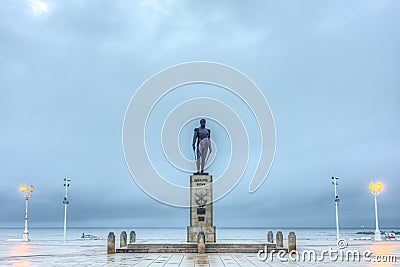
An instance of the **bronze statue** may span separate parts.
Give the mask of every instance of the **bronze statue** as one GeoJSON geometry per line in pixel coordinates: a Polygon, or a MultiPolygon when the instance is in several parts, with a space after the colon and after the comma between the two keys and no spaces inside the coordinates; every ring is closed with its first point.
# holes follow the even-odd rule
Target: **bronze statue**
{"type": "Polygon", "coordinates": [[[196,174],[204,173],[205,163],[206,165],[207,159],[207,154],[212,152],[210,137],[210,135],[211,131],[205,127],[206,123],[206,119],[201,119],[200,122],[200,127],[194,129],[194,133],[192,146],[195,153],[196,162],[197,168],[197,172],[196,174]]]}

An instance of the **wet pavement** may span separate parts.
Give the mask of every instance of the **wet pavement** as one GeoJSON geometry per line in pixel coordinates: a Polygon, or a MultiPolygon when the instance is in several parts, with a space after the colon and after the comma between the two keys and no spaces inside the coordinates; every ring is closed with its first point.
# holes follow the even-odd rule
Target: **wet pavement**
{"type": "Polygon", "coordinates": [[[353,241],[345,248],[340,250],[329,242],[312,242],[302,241],[298,246],[298,254],[293,254],[292,259],[287,255],[269,254],[267,258],[265,254],[143,254],[122,253],[106,255],[106,240],[94,240],[90,241],[33,241],[26,243],[13,241],[0,243],[0,266],[400,266],[400,241],[377,242],[369,241],[353,241]],[[358,258],[354,256],[356,252],[360,254],[358,258]],[[261,261],[258,256],[266,258],[261,261]],[[315,251],[315,257],[311,252],[315,251]]]}

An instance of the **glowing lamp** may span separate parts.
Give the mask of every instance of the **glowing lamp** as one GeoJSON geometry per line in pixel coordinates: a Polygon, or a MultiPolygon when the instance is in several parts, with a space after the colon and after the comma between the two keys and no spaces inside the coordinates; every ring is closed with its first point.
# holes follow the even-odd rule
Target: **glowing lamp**
{"type": "Polygon", "coordinates": [[[371,191],[371,193],[375,194],[379,194],[381,190],[382,191],[383,189],[383,184],[380,182],[378,182],[375,184],[371,182],[369,186],[369,188],[371,191]]]}
{"type": "Polygon", "coordinates": [[[380,182],[378,182],[375,184],[371,182],[369,188],[374,196],[375,204],[375,223],[376,225],[375,236],[374,240],[376,241],[380,241],[382,240],[381,233],[379,229],[378,218],[378,214],[377,197],[378,195],[383,188],[383,184],[380,182]]]}
{"type": "Polygon", "coordinates": [[[20,189],[21,192],[23,197],[24,197],[26,202],[25,217],[25,229],[24,229],[22,241],[26,242],[30,241],[29,237],[28,226],[27,228],[28,222],[28,200],[32,195],[33,189],[34,191],[34,187],[35,186],[31,185],[27,188],[25,184],[22,184],[19,189],[20,189]]]}
{"type": "Polygon", "coordinates": [[[383,189],[383,186],[381,182],[378,182],[376,185],[376,191],[379,192],[383,189]]]}
{"type": "Polygon", "coordinates": [[[26,190],[26,186],[24,184],[20,186],[20,190],[23,194],[26,190]]]}
{"type": "Polygon", "coordinates": [[[371,182],[369,186],[370,191],[374,192],[375,191],[375,187],[374,183],[371,182]]]}

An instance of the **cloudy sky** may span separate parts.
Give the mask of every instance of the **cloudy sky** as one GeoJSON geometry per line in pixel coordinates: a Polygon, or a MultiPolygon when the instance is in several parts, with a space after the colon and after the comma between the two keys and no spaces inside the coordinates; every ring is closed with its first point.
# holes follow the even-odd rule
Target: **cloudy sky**
{"type": "MultiPolygon", "coordinates": [[[[373,198],[368,189],[369,181],[381,179],[385,187],[379,198],[380,226],[399,228],[400,180],[400,74],[399,1],[253,1],[245,4],[238,1],[168,1],[146,0],[141,1],[55,0],[6,0],[1,2],[0,15],[0,227],[23,226],[24,201],[17,187],[23,183],[35,185],[35,190],[30,202],[30,225],[63,227],[63,177],[72,178],[70,190],[69,225],[74,226],[169,226],[184,227],[189,224],[188,210],[164,205],[142,192],[131,177],[125,163],[122,145],[122,125],[126,108],[138,87],[152,75],[172,65],[190,61],[212,61],[229,65],[245,73],[259,86],[268,101],[275,120],[277,141],[275,160],[265,183],[253,195],[247,192],[251,177],[245,176],[230,194],[215,204],[214,222],[218,226],[335,227],[332,176],[339,176],[340,224],[347,227],[374,226],[373,198]]],[[[189,99],[200,92],[202,97],[212,90],[194,87],[190,93],[175,91],[176,97],[189,99]]],[[[213,134],[223,140],[226,133],[214,124],[213,134]]],[[[174,108],[172,99],[157,110],[164,112],[174,108]]],[[[224,166],[215,165],[216,174],[224,166]]],[[[258,134],[249,128],[249,136],[258,134]]],[[[156,165],[163,166],[164,162],[156,161],[156,165]]],[[[222,97],[228,101],[232,96],[222,97]]]]}

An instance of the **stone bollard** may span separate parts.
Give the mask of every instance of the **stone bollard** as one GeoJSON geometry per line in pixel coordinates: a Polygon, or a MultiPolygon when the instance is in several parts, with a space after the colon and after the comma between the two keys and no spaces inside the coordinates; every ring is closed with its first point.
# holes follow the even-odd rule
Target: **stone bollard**
{"type": "Polygon", "coordinates": [[[290,232],[288,236],[288,251],[289,253],[296,250],[296,236],[294,232],[290,232]]]}
{"type": "Polygon", "coordinates": [[[267,235],[267,242],[269,243],[273,243],[273,232],[271,231],[269,231],[267,235]]]}
{"type": "Polygon", "coordinates": [[[130,243],[132,243],[136,242],[136,235],[135,231],[131,231],[130,234],[130,243]]]}
{"type": "Polygon", "coordinates": [[[120,248],[128,246],[127,245],[127,235],[125,231],[122,231],[120,237],[120,248]]]}
{"type": "Polygon", "coordinates": [[[205,234],[202,232],[200,232],[197,237],[198,249],[198,253],[200,254],[204,254],[205,252],[205,234]]]}
{"type": "Polygon", "coordinates": [[[115,236],[113,232],[110,232],[108,236],[107,249],[107,253],[110,254],[114,254],[115,252],[115,236]]]}
{"type": "Polygon", "coordinates": [[[276,235],[276,243],[277,247],[283,247],[283,233],[280,231],[278,231],[276,235]]]}

